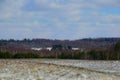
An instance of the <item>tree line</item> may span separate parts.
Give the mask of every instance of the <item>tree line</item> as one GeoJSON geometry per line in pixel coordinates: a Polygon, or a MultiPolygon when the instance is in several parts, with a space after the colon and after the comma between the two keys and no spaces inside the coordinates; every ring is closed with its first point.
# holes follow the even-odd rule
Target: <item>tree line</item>
{"type": "Polygon", "coordinates": [[[25,54],[27,53],[21,53],[13,54],[9,52],[0,52],[0,59],[14,59],[27,58],[39,58],[41,57],[37,54],[29,53],[25,54]]]}
{"type": "Polygon", "coordinates": [[[46,51],[46,54],[44,50],[44,52],[41,53],[43,54],[35,53],[30,52],[32,53],[25,53],[23,52],[14,54],[10,52],[4,52],[0,51],[0,58],[3,59],[14,59],[29,58],[49,58],[64,59],[74,59],[89,60],[120,60],[120,43],[116,43],[112,49],[110,50],[91,50],[86,52],[86,51],[81,52],[79,51],[71,51],[71,47],[70,46],[66,47],[62,47],[61,45],[55,45],[53,46],[53,50],[51,51],[46,51]],[[65,50],[65,51],[63,50],[64,48],[65,50]]]}
{"type": "Polygon", "coordinates": [[[29,39],[17,40],[11,39],[7,40],[1,39],[0,42],[0,46],[11,47],[11,46],[13,47],[20,48],[18,47],[23,48],[39,47],[43,47],[41,48],[48,47],[52,47],[53,45],[60,44],[65,46],[68,45],[74,47],[89,49],[104,49],[102,50],[109,49],[113,44],[117,44],[115,43],[120,42],[120,38],[92,38],[94,39],[90,38],[86,38],[86,39],[70,40],[58,40],[54,39],[56,40],[48,39],[29,39]]]}

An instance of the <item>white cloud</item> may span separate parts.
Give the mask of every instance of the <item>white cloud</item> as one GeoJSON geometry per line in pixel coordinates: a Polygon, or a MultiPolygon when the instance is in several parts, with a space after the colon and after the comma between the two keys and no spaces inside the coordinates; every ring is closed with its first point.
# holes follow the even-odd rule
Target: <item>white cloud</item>
{"type": "MultiPolygon", "coordinates": [[[[10,27],[13,29],[14,29],[14,27],[17,31],[12,31],[15,32],[21,32],[23,29],[23,33],[22,31],[23,35],[26,30],[30,36],[31,34],[32,36],[30,37],[34,37],[33,35],[37,35],[35,37],[45,37],[49,37],[53,35],[63,38],[70,37],[71,39],[72,35],[74,35],[73,38],[80,38],[90,36],[100,36],[99,33],[99,29],[102,33],[102,31],[106,31],[106,34],[109,35],[115,34],[116,33],[111,33],[111,29],[116,26],[120,26],[120,14],[116,13],[117,14],[112,14],[112,12],[107,12],[106,14],[100,13],[103,12],[98,10],[102,9],[101,10],[105,8],[107,11],[107,8],[112,9],[119,9],[120,7],[120,1],[118,0],[30,0],[6,0],[2,2],[0,8],[1,9],[0,14],[0,28],[6,27],[10,27]],[[66,31],[65,35],[57,33],[54,29],[54,27],[56,27],[55,29],[57,29],[61,31],[61,32],[66,31]],[[71,27],[73,27],[74,32],[69,31],[71,27]],[[18,29],[16,29],[16,28],[21,27],[20,30],[20,31],[18,29]],[[28,28],[25,30],[24,32],[24,28],[28,28]],[[41,31],[37,31],[37,29],[39,30],[41,31]],[[95,34],[96,32],[96,35],[92,35],[95,34]],[[33,28],[34,26],[35,30],[33,28]],[[37,34],[42,34],[40,35],[37,34]],[[55,34],[60,34],[58,35],[55,34]]],[[[117,31],[116,35],[119,35],[118,30],[119,32],[119,29],[115,29],[113,30],[117,31]]],[[[24,36],[24,37],[26,36],[22,35],[20,36],[24,36]]],[[[10,29],[9,33],[11,31],[10,29]]]]}
{"type": "Polygon", "coordinates": [[[19,14],[22,8],[25,4],[25,0],[6,0],[2,3],[5,5],[1,6],[0,16],[1,14],[0,19],[3,18],[4,19],[5,17],[5,19],[14,17],[15,15],[19,14]]]}

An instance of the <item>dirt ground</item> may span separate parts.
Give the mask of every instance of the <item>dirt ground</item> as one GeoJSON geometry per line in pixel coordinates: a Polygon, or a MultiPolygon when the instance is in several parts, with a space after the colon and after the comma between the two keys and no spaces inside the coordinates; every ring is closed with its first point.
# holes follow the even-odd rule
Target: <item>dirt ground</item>
{"type": "MultiPolygon", "coordinates": [[[[90,69],[77,66],[67,65],[56,64],[56,62],[54,62],[58,60],[53,61],[54,60],[46,60],[36,59],[38,60],[32,59],[28,59],[30,60],[24,59],[25,60],[20,59],[22,60],[0,60],[0,80],[120,80],[120,75],[117,75],[113,73],[105,72],[99,71],[101,72],[97,71],[99,70],[95,71],[90,68],[90,69]]],[[[71,62],[71,60],[66,61],[62,60],[61,62],[63,62],[67,64],[67,63],[71,62]]],[[[60,63],[59,59],[58,62],[60,63]]],[[[87,64],[87,62],[84,63],[87,64]]],[[[118,72],[120,72],[119,69],[118,72]]],[[[76,63],[77,65],[77,62],[76,63]]]]}

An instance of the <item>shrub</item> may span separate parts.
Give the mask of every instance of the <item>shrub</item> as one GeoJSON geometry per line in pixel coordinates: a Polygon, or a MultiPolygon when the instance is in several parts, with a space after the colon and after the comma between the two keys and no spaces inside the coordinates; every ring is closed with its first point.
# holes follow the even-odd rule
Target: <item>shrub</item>
{"type": "Polygon", "coordinates": [[[18,53],[14,55],[14,58],[40,58],[40,55],[39,54],[27,53],[28,54],[24,53],[18,53]]]}
{"type": "Polygon", "coordinates": [[[13,54],[8,52],[0,52],[0,58],[3,59],[8,59],[6,58],[10,59],[8,58],[13,58],[13,54]]]}

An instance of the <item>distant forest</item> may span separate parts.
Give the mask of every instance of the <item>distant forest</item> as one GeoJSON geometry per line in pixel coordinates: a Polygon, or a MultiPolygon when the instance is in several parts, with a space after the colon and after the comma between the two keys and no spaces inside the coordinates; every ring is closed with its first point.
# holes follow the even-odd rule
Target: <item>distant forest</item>
{"type": "Polygon", "coordinates": [[[1,39],[0,42],[0,58],[52,58],[69,59],[82,59],[99,60],[120,60],[120,38],[94,38],[96,39],[89,38],[85,38],[87,39],[73,40],[59,40],[41,39],[32,39],[14,40],[15,39],[5,40],[1,39]],[[38,51],[32,50],[30,49],[34,47],[39,48],[43,47],[41,48],[49,47],[53,47],[52,51],[44,50],[38,51]],[[69,46],[69,49],[64,50],[60,49],[55,50],[55,46],[53,45],[68,46],[69,46]],[[79,50],[74,51],[72,50],[68,50],[72,47],[77,48],[81,49],[79,50]]]}
{"type": "Polygon", "coordinates": [[[29,40],[31,39],[16,40],[12,39],[8,40],[2,40],[1,38],[0,42],[0,46],[15,47],[29,48],[34,47],[52,47],[54,45],[59,45],[59,44],[64,46],[68,46],[80,48],[89,49],[103,49],[110,48],[110,47],[118,42],[120,42],[120,38],[98,38],[94,39],[90,38],[85,38],[87,39],[73,40],[57,40],[43,39],[35,39],[29,40]]]}

